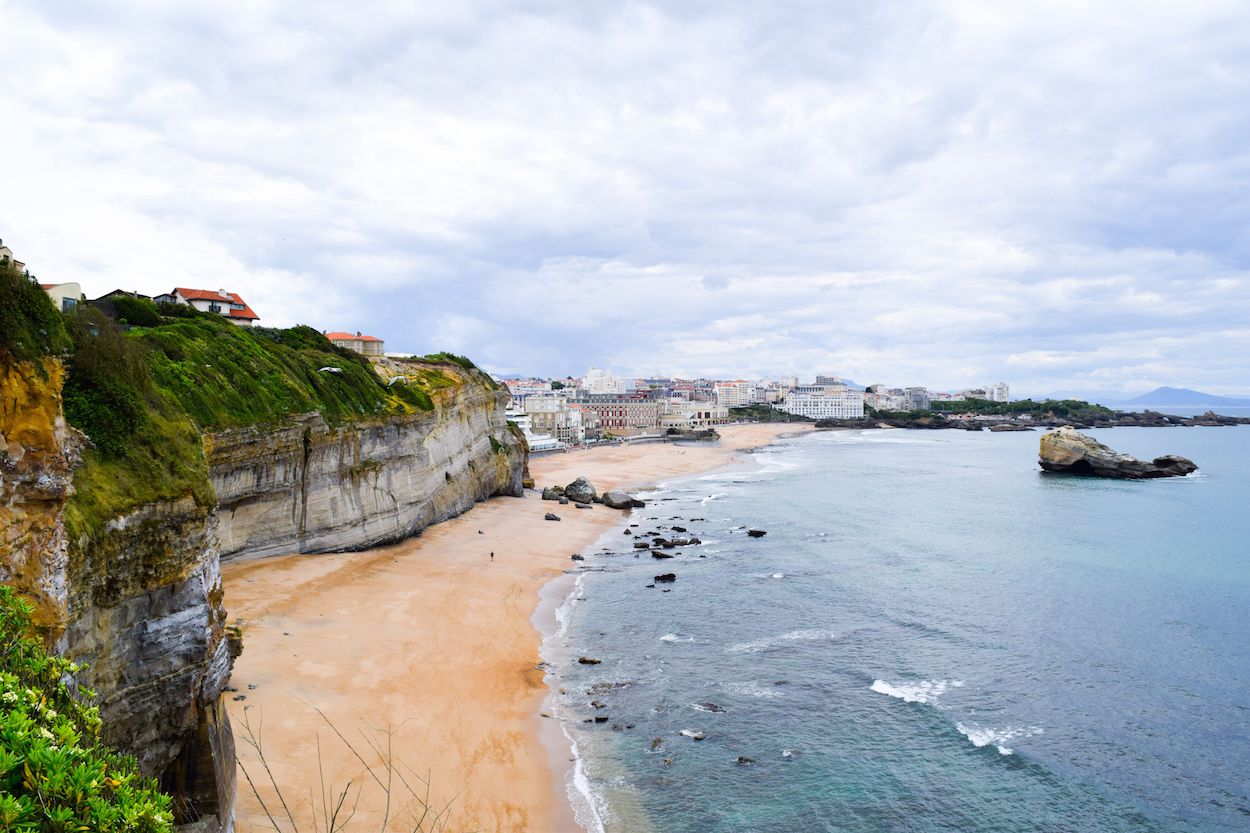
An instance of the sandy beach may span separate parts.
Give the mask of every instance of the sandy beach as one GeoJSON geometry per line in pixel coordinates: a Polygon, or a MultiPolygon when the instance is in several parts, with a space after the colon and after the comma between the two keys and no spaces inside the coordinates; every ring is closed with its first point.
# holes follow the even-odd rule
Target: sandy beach
{"type": "MultiPolygon", "coordinates": [[[[312,820],[350,784],[341,818],[354,807],[354,821],[379,827],[385,813],[386,749],[395,763],[390,815],[393,829],[536,833],[578,832],[541,735],[544,686],[539,653],[541,637],[531,621],[542,586],[573,566],[570,555],[590,545],[623,514],[600,506],[581,510],[527,497],[493,499],[408,541],[359,553],[287,556],[225,565],[226,605],[232,621],[243,625],[245,651],[235,664],[230,715],[235,727],[240,762],[274,817],[287,817],[247,736],[258,734],[266,761],[299,828],[313,830],[312,820]],[[417,793],[434,810],[421,827],[413,828],[411,793],[417,793]],[[544,521],[546,511],[557,511],[562,522],[544,521]],[[355,746],[358,759],[335,731],[355,746]]],[[[600,488],[635,488],[728,465],[740,450],[767,444],[779,435],[805,429],[799,424],[728,426],[718,446],[656,444],[602,448],[533,458],[530,467],[537,485],[564,484],[583,474],[600,488]]],[[[237,818],[240,831],[273,829],[241,770],[237,818]]]]}

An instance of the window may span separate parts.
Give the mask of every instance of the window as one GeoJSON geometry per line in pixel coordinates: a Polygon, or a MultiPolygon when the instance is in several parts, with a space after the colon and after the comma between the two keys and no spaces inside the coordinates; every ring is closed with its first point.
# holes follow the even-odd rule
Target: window
{"type": "Polygon", "coordinates": [[[68,313],[74,311],[77,304],[77,300],[72,298],[64,297],[66,298],[62,298],[62,312],[68,313]]]}
{"type": "Polygon", "coordinates": [[[211,302],[209,306],[209,311],[216,313],[221,313],[222,309],[221,305],[215,302],[211,302]]]}

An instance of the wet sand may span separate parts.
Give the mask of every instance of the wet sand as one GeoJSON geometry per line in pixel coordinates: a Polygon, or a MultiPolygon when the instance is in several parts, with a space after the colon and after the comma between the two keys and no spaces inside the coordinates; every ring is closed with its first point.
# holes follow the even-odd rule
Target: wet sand
{"type": "MultiPolygon", "coordinates": [[[[356,553],[284,556],[223,566],[230,620],[244,625],[244,654],[236,661],[232,684],[246,699],[229,702],[241,766],[260,789],[258,801],[241,769],[237,821],[239,831],[273,829],[259,801],[277,818],[286,816],[247,734],[258,734],[267,764],[299,826],[308,830],[350,782],[342,816],[355,807],[351,827],[379,827],[386,811],[387,757],[396,763],[390,774],[392,829],[536,833],[579,833],[541,735],[544,686],[539,654],[541,637],[532,620],[542,586],[574,566],[569,556],[589,546],[624,514],[598,505],[588,511],[542,501],[532,493],[522,498],[496,498],[403,543],[356,553]],[[433,808],[421,828],[407,815],[424,804],[433,808]],[[556,511],[562,522],[544,521],[547,511],[556,511]]],[[[804,426],[774,424],[727,427],[717,446],[655,444],[613,447],[535,457],[530,466],[537,485],[564,484],[583,474],[599,488],[635,488],[728,465],[739,450],[763,445],[804,426]]]]}

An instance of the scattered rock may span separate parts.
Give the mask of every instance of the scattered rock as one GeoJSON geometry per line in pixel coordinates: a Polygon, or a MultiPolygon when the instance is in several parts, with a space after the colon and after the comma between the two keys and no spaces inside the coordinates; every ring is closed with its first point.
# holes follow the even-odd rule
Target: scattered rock
{"type": "Polygon", "coordinates": [[[675,525],[671,527],[673,531],[683,533],[687,532],[687,528],[675,525]]]}
{"type": "Polygon", "coordinates": [[[564,488],[564,496],[573,501],[589,503],[597,496],[597,491],[593,485],[584,477],[579,477],[564,488]]]}
{"type": "Polygon", "coordinates": [[[674,557],[673,554],[660,551],[656,550],[651,550],[651,556],[656,559],[670,559],[674,557]]]}
{"type": "Polygon", "coordinates": [[[648,549],[651,545],[647,542],[641,541],[633,544],[634,549],[648,549]]]}
{"type": "Polygon", "coordinates": [[[670,583],[675,582],[677,576],[673,573],[666,573],[654,576],[654,581],[658,583],[670,583]]]}
{"type": "Polygon", "coordinates": [[[628,528],[627,528],[623,530],[623,534],[627,536],[632,536],[635,534],[628,528]]]}
{"type": "Polygon", "coordinates": [[[246,695],[239,694],[232,697],[232,701],[242,701],[246,699],[246,695]]]}
{"type": "Polygon", "coordinates": [[[767,534],[765,530],[753,529],[748,529],[747,532],[748,536],[755,538],[759,538],[764,536],[767,534]]]}
{"type": "Polygon", "coordinates": [[[560,499],[563,495],[563,488],[558,486],[550,486],[544,488],[542,492],[542,499],[556,501],[560,499]]]}
{"type": "Polygon", "coordinates": [[[594,717],[594,723],[599,724],[608,723],[609,717],[605,715],[598,715],[594,717]]]}
{"type": "Polygon", "coordinates": [[[584,557],[580,554],[573,554],[569,557],[574,561],[585,561],[584,557]]]}
{"type": "Polygon", "coordinates": [[[742,756],[738,756],[735,763],[739,765],[747,765],[755,763],[754,759],[744,755],[742,756]]]}
{"type": "Polygon", "coordinates": [[[593,658],[583,656],[578,658],[578,663],[584,665],[596,665],[601,664],[601,660],[593,658]]]}
{"type": "Polygon", "coordinates": [[[557,502],[562,505],[568,505],[570,501],[567,497],[560,497],[557,502]]]}
{"type": "Polygon", "coordinates": [[[653,751],[657,750],[663,743],[662,738],[658,737],[654,737],[651,742],[650,748],[653,751]]]}
{"type": "Polygon", "coordinates": [[[609,490],[602,495],[601,502],[610,508],[623,510],[633,508],[641,508],[645,506],[644,502],[633,497],[623,490],[609,490]]]}
{"type": "Polygon", "coordinates": [[[584,510],[585,509],[592,509],[591,503],[579,502],[575,504],[575,508],[584,510]]]}
{"type": "Polygon", "coordinates": [[[558,515],[550,512],[544,514],[544,519],[548,521],[560,521],[561,519],[558,515]]]}
{"type": "Polygon", "coordinates": [[[696,704],[697,708],[703,711],[714,713],[725,713],[726,709],[716,704],[708,702],[696,704]]]}
{"type": "Polygon", "coordinates": [[[590,703],[591,706],[596,709],[600,709],[605,708],[607,704],[599,700],[592,700],[590,703]]]}
{"type": "Polygon", "coordinates": [[[1070,427],[1063,427],[1045,433],[1040,440],[1039,464],[1045,471],[1118,479],[1148,479],[1188,475],[1198,468],[1191,460],[1174,455],[1165,455],[1150,461],[1144,461],[1118,452],[1070,427]]]}
{"type": "Polygon", "coordinates": [[[249,690],[256,690],[257,686],[257,684],[252,683],[254,684],[248,684],[248,686],[247,686],[249,690]]]}

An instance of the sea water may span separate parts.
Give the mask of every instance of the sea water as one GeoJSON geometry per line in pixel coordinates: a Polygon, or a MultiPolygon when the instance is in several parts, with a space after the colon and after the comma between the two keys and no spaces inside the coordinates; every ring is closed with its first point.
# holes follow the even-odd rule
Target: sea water
{"type": "Polygon", "coordinates": [[[1146,458],[1173,452],[1192,458],[1201,470],[1183,479],[1123,482],[1041,473],[1036,462],[1039,433],[832,431],[791,438],[753,454],[743,468],[667,484],[629,517],[635,531],[701,538],[670,560],[654,560],[618,528],[586,552],[586,570],[560,611],[561,628],[546,645],[559,718],[579,758],[570,791],[588,830],[705,833],[725,831],[1091,831],[1180,831],[1214,833],[1250,830],[1250,427],[1231,428],[1117,429],[1090,432],[1114,448],[1146,458]],[[648,587],[666,571],[677,581],[648,587]]]}

